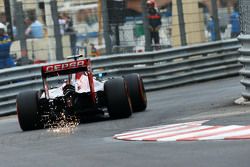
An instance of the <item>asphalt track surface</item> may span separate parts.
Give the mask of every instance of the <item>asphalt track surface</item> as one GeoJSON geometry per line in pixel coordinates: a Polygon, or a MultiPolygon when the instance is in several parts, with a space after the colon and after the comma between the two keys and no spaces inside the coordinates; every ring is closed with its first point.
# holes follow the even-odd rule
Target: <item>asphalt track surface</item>
{"type": "Polygon", "coordinates": [[[234,100],[240,97],[243,87],[239,84],[240,78],[235,77],[201,83],[197,83],[179,87],[151,92],[148,92],[148,109],[144,112],[134,114],[132,118],[119,120],[93,119],[88,120],[69,132],[53,132],[47,129],[27,132],[22,132],[19,127],[17,120],[15,116],[0,119],[0,166],[4,167],[103,167],[164,167],[250,167],[250,140],[227,140],[164,142],[124,141],[114,139],[113,136],[128,130],[165,124],[170,124],[194,121],[207,120],[206,125],[250,125],[250,111],[249,106],[245,106],[234,104],[234,100]]]}

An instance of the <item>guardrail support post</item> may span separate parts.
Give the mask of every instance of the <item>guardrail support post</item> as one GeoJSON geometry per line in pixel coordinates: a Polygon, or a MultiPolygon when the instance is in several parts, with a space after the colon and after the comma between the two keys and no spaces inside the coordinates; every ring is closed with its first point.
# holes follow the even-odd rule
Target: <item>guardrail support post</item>
{"type": "Polygon", "coordinates": [[[250,99],[250,48],[250,35],[240,35],[239,38],[238,38],[242,45],[242,46],[239,50],[241,54],[241,58],[240,56],[239,60],[242,65],[243,63],[243,67],[240,71],[240,73],[243,77],[242,81],[241,79],[241,83],[244,87],[245,85],[245,89],[242,93],[243,98],[247,100],[248,102],[250,99]]]}
{"type": "Polygon", "coordinates": [[[246,100],[249,101],[250,99],[250,28],[249,30],[250,26],[249,21],[250,21],[249,14],[249,6],[250,8],[249,0],[240,0],[239,3],[239,7],[241,26],[241,34],[238,38],[242,46],[239,50],[241,56],[239,59],[240,63],[243,64],[243,68],[240,71],[240,73],[243,77],[242,81],[241,79],[241,83],[244,87],[245,85],[245,89],[242,93],[242,97],[246,100]]]}

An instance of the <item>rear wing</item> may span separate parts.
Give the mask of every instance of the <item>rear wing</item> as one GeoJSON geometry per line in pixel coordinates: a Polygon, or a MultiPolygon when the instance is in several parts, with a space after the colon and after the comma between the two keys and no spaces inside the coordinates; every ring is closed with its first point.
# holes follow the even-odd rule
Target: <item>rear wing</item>
{"type": "Polygon", "coordinates": [[[79,60],[68,62],[55,64],[43,66],[42,67],[41,69],[42,77],[45,78],[61,75],[65,75],[79,72],[88,71],[90,70],[90,59],[85,59],[83,60],[79,60]]]}

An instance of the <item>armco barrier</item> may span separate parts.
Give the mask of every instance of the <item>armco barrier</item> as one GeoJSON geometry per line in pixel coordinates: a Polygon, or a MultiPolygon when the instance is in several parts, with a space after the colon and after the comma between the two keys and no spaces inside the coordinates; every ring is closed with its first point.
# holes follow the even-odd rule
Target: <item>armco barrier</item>
{"type": "MultiPolygon", "coordinates": [[[[138,73],[142,76],[146,90],[155,90],[179,85],[188,83],[208,80],[223,77],[238,75],[240,69],[242,65],[238,63],[240,43],[236,39],[221,41],[197,45],[152,52],[128,54],[103,56],[92,59],[93,71],[100,71],[103,73],[107,73],[106,77],[114,77],[124,75],[130,73],[138,73]]],[[[38,89],[42,88],[42,83],[40,71],[41,65],[34,65],[30,66],[20,67],[0,70],[0,115],[7,115],[15,113],[16,109],[15,100],[16,96],[19,92],[31,89],[38,89]]]]}

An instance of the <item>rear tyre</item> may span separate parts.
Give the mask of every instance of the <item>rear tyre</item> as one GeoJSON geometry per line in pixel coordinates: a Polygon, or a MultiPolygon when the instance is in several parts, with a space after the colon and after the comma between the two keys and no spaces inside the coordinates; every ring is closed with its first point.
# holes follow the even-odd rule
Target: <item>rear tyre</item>
{"type": "Polygon", "coordinates": [[[17,114],[20,126],[23,131],[33,130],[40,129],[42,128],[40,120],[39,109],[39,102],[38,104],[39,98],[39,91],[26,91],[28,92],[23,92],[17,95],[16,105],[17,109],[17,114]]]}
{"type": "Polygon", "coordinates": [[[127,118],[131,116],[132,114],[132,108],[130,98],[128,94],[127,88],[123,78],[114,78],[116,79],[112,79],[105,82],[104,87],[104,91],[106,96],[107,106],[110,117],[115,119],[120,118],[127,118]]]}
{"type": "Polygon", "coordinates": [[[124,76],[125,81],[127,84],[128,88],[128,92],[129,92],[132,104],[133,111],[135,112],[144,111],[146,109],[147,105],[147,99],[145,90],[144,85],[142,79],[139,74],[129,74],[124,76]]]}

